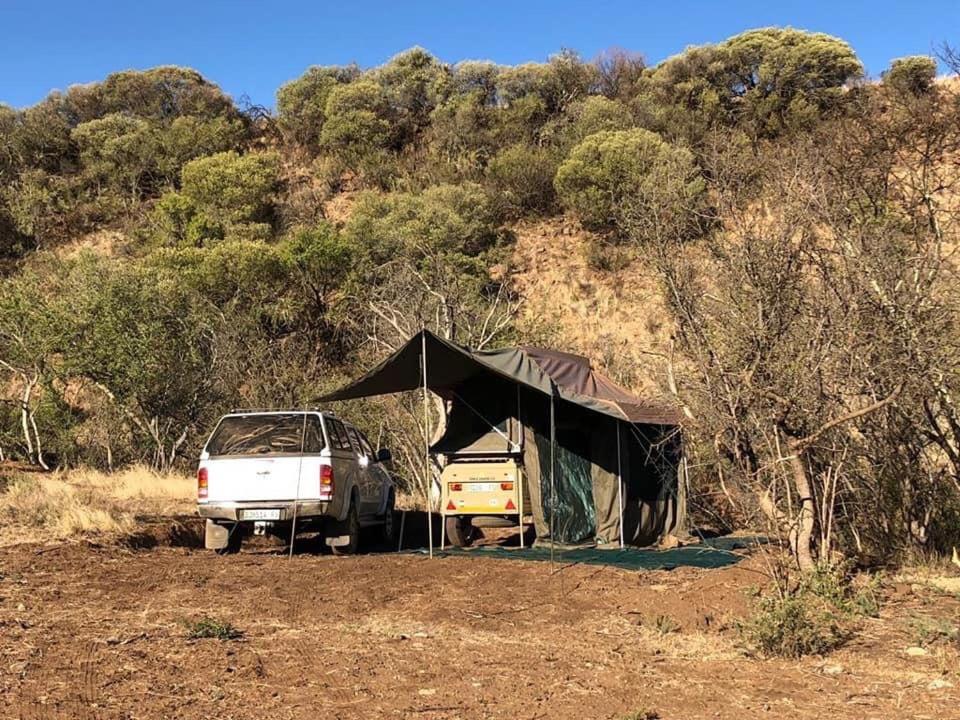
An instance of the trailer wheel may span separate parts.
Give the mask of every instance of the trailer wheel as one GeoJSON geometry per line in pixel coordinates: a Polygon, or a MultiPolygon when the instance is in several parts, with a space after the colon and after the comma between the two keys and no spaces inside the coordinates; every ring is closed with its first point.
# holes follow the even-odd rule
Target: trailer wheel
{"type": "Polygon", "coordinates": [[[473,527],[469,517],[457,516],[446,517],[445,524],[445,528],[447,537],[452,545],[456,547],[466,547],[470,545],[473,539],[473,527]]]}

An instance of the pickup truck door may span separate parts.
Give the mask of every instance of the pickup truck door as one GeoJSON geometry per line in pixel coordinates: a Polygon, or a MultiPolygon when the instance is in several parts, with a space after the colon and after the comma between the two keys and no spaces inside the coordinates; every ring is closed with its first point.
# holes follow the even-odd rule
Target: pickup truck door
{"type": "Polygon", "coordinates": [[[367,470],[372,486],[371,495],[375,498],[376,508],[375,512],[380,513],[383,507],[392,484],[392,479],[383,463],[379,462],[367,437],[362,432],[357,431],[360,442],[364,452],[369,459],[367,470]]]}
{"type": "Polygon", "coordinates": [[[359,431],[354,427],[347,428],[354,451],[357,457],[358,469],[358,482],[360,483],[362,500],[362,510],[365,515],[369,516],[378,514],[380,509],[381,491],[380,483],[374,467],[376,459],[364,448],[359,431]]]}
{"type": "Polygon", "coordinates": [[[357,512],[364,514],[363,499],[362,477],[358,471],[357,459],[345,427],[342,422],[334,418],[326,417],[325,421],[328,434],[331,463],[333,467],[336,490],[336,496],[342,500],[341,517],[345,517],[349,501],[349,489],[356,484],[360,495],[360,505],[357,512]]]}

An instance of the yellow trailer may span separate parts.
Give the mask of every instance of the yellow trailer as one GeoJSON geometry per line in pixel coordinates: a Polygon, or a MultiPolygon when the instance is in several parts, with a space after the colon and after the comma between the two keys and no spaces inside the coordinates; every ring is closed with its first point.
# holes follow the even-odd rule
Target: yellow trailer
{"type": "Polygon", "coordinates": [[[441,476],[441,504],[446,535],[452,545],[460,547],[471,543],[474,527],[503,527],[520,526],[523,543],[523,517],[530,512],[529,492],[521,464],[511,457],[497,460],[481,459],[456,460],[446,465],[441,476]]]}

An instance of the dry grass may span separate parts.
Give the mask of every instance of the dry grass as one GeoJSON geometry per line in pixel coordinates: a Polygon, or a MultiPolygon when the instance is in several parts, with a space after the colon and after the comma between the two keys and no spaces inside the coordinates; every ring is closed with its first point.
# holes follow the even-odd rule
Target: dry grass
{"type": "Polygon", "coordinates": [[[15,476],[0,496],[0,546],[22,542],[60,540],[80,535],[116,535],[132,532],[137,515],[169,515],[192,511],[195,497],[195,481],[189,476],[173,474],[161,475],[145,467],[136,466],[111,474],[86,469],[59,472],[48,475],[26,474],[15,476]]]}

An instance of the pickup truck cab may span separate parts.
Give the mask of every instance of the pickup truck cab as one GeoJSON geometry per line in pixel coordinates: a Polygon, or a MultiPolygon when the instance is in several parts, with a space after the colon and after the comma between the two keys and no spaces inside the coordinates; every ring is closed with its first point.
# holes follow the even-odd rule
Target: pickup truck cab
{"type": "Polygon", "coordinates": [[[375,454],[367,437],[353,425],[326,411],[233,412],[220,419],[201,453],[198,474],[198,512],[206,521],[205,546],[223,552],[237,552],[244,536],[253,533],[276,535],[288,541],[293,532],[311,531],[320,533],[336,555],[356,552],[361,527],[379,525],[384,542],[393,542],[395,487],[386,465],[390,460],[390,452],[384,449],[375,454]]]}

